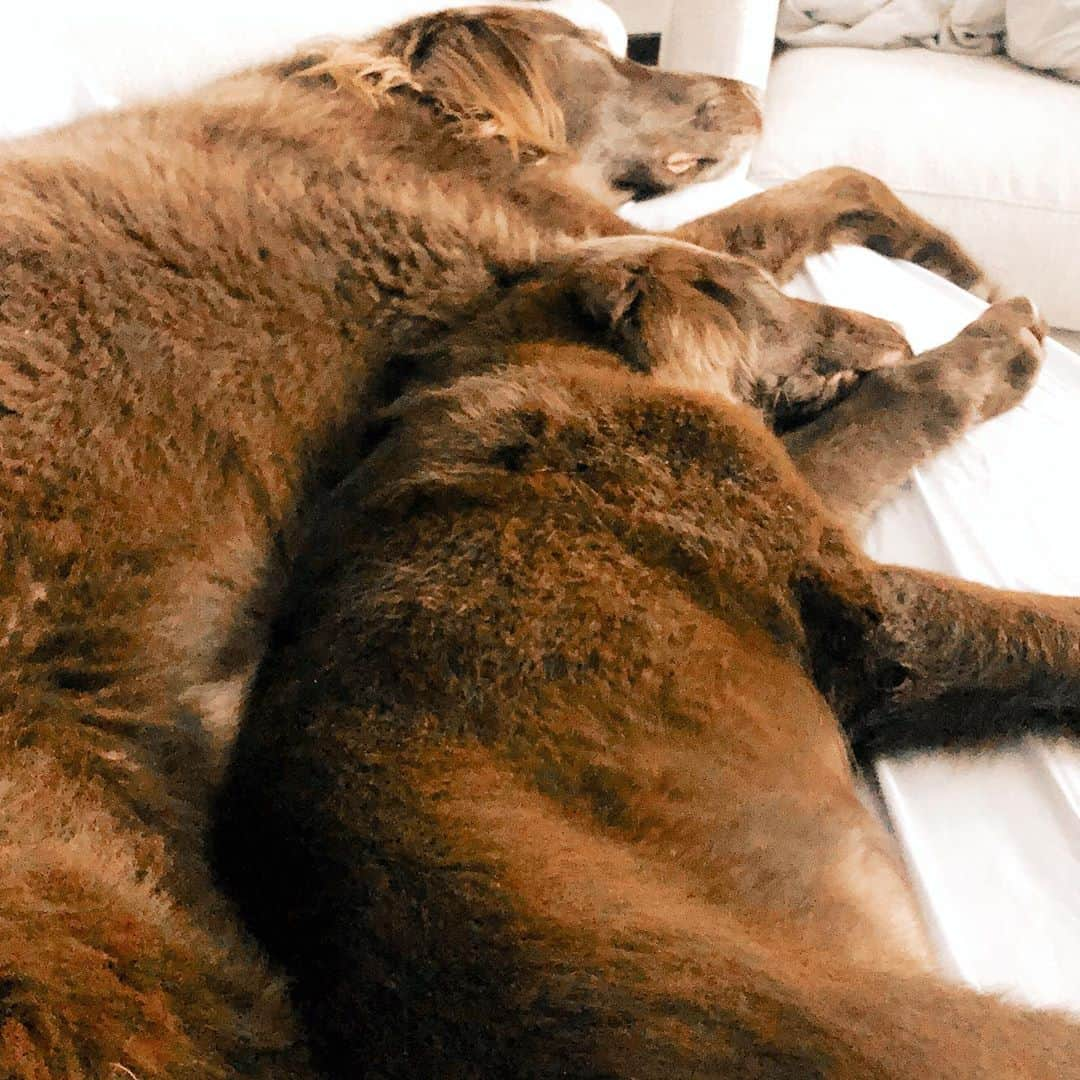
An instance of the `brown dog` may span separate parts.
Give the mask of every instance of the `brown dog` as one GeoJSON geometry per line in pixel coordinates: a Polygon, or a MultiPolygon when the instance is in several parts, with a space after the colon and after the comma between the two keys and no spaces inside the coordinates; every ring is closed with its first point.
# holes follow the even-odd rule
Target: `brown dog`
{"type": "MultiPolygon", "coordinates": [[[[618,672],[657,644],[629,618],[665,627],[684,607],[668,561],[726,567],[705,526],[748,528],[770,546],[733,551],[722,588],[687,570],[728,614],[663,645],[681,656],[666,684],[640,700],[682,702],[720,634],[761,641],[762,661],[740,644],[707,678],[762,693],[739,738],[784,762],[806,761],[794,796],[784,776],[711,803],[718,860],[744,835],[725,809],[759,801],[770,824],[752,847],[808,804],[837,836],[849,822],[852,854],[827,887],[800,873],[699,895],[700,932],[752,892],[774,939],[747,939],[747,957],[809,965],[833,925],[879,981],[878,952],[900,967],[915,930],[867,936],[860,907],[843,923],[844,885],[867,861],[889,889],[895,873],[849,794],[836,723],[801,671],[812,654],[837,703],[867,701],[862,676],[843,681],[827,658],[858,643],[860,671],[911,672],[901,691],[935,693],[943,679],[890,615],[907,577],[872,571],[848,552],[769,435],[735,401],[791,424],[851,390],[841,407],[791,436],[794,455],[844,513],[859,515],[915,461],[1024,392],[1038,358],[1031,310],[999,306],[953,349],[903,368],[907,348],[887,323],[786,299],[769,278],[840,238],[912,256],[969,285],[978,272],[954,245],[868,178],[841,169],[755,200],[683,231],[682,240],[735,251],[749,263],[680,243],[634,238],[609,206],[719,171],[741,152],[759,124],[752,98],[737,83],[649,72],[610,57],[588,36],[547,14],[467,11],[421,19],[362,43],[329,47],[223,81],[190,98],[100,118],[7,147],[0,156],[0,538],[0,918],[0,1072],[15,1077],[303,1077],[309,1068],[278,984],[219,903],[201,853],[210,787],[276,577],[286,577],[310,507],[363,456],[366,419],[410,385],[461,376],[448,397],[408,396],[384,446],[401,446],[402,487],[427,435],[450,522],[476,447],[533,393],[539,446],[559,409],[584,418],[582,453],[624,457],[631,414],[642,469],[695,472],[709,423],[746,442],[746,462],[701,505],[700,543],[684,550],[682,509],[654,505],[652,581],[617,590],[595,554],[544,593],[521,578],[538,634],[577,587],[586,590],[557,617],[606,641],[598,665],[627,643],[618,672]],[[850,594],[867,633],[830,636],[833,621],[796,614],[778,566],[798,566],[803,609],[833,611],[850,594]],[[822,741],[783,739],[773,690],[791,678],[822,741]],[[480,441],[454,450],[442,414],[458,394],[480,441]],[[614,622],[589,620],[588,577],[609,590],[614,622]],[[895,409],[898,438],[887,447],[868,417],[886,401],[895,409]],[[850,443],[870,445],[870,468],[850,477],[850,443]],[[830,557],[810,558],[819,533],[830,557]],[[671,426],[669,410],[698,419],[671,426]]],[[[559,929],[562,908],[534,893],[552,934],[536,955],[563,958],[533,1004],[553,1003],[526,1038],[567,1047],[566,1068],[588,1070],[580,1046],[604,1047],[609,1072],[658,1069],[676,1026],[702,1024],[663,988],[678,1017],[658,1025],[626,986],[599,1010],[583,1011],[591,960],[559,929]]],[[[416,1075],[484,1071],[447,1034],[472,1001],[489,1001],[485,952],[461,973],[479,996],[446,999],[447,1015],[431,1021],[416,1075]]],[[[309,837],[313,890],[340,869],[345,904],[358,880],[384,881],[363,848],[341,848],[341,827],[371,820],[345,801],[341,818],[309,837]]],[[[998,1023],[1020,1054],[1022,1033],[1042,1023],[918,979],[918,987],[975,1024],[998,1023]]],[[[643,876],[637,888],[679,888],[712,865],[697,856],[698,780],[666,771],[673,799],[686,792],[684,879],[643,876]]],[[[757,1004],[803,1048],[816,1045],[795,1002],[734,979],[744,1009],[757,1004]]],[[[542,472],[531,497],[545,529],[565,527],[568,559],[594,526],[570,500],[558,518],[542,472]]],[[[358,1071],[353,1029],[328,1004],[319,1053],[358,1071]]],[[[376,997],[395,979],[356,944],[381,917],[372,905],[336,955],[361,960],[376,997]]],[[[368,1072],[408,1070],[392,1039],[409,1034],[389,1004],[368,1072]]],[[[346,705],[358,672],[321,652],[294,678],[340,680],[346,705]]],[[[514,493],[534,475],[529,443],[495,447],[514,493]]],[[[447,662],[445,693],[477,692],[467,636],[447,662]]],[[[688,923],[662,892],[645,905],[662,920],[644,934],[680,940],[688,923]]],[[[542,653],[549,683],[578,679],[581,659],[569,643],[542,653]]],[[[619,772],[601,753],[577,770],[601,806],[619,772]]],[[[685,985],[708,986],[725,954],[708,931],[685,985]]],[[[396,547],[414,526],[411,509],[387,537],[386,572],[412,574],[396,547]]],[[[495,1076],[523,1031],[491,1018],[495,1076]]],[[[627,789],[611,827],[642,829],[637,789],[627,789]]],[[[556,834],[536,829],[526,846],[537,859],[562,859],[556,834]]],[[[307,1017],[317,1021],[317,968],[297,968],[307,1017]]],[[[939,586],[910,587],[904,609],[917,624],[939,586]]],[[[733,1060],[773,1052],[732,1026],[733,1060]]],[[[454,980],[440,960],[432,965],[427,1010],[454,980]]],[[[358,988],[346,977],[329,990],[334,1009],[351,1009],[358,988]]],[[[834,992],[858,1011],[843,949],[834,992]]],[[[348,784],[370,756],[323,763],[348,784]]],[[[389,472],[376,465],[371,492],[398,500],[389,472]]],[[[296,906],[296,934],[317,947],[307,905],[296,906]]],[[[281,926],[252,906],[257,926],[279,950],[281,926]]],[[[514,513],[495,508],[508,551],[516,546],[514,513]]],[[[292,818],[279,855],[288,866],[303,821],[292,818]]],[[[429,642],[433,651],[459,633],[452,618],[429,642]]],[[[602,872],[596,888],[620,890],[631,878],[602,872]]],[[[415,698],[416,715],[434,718],[442,700],[415,698]]],[[[426,610],[427,592],[404,593],[403,610],[426,610]]],[[[484,584],[459,569],[462,602],[484,584]]],[[[549,819],[552,828],[577,828],[573,807],[549,819]]],[[[562,785],[563,753],[553,742],[552,784],[562,785]]],[[[482,630],[484,612],[463,607],[456,617],[482,630]]],[[[1003,685],[1022,684],[1028,670],[1004,666],[1003,685]]],[[[238,869],[231,879],[250,907],[250,880],[238,869]]],[[[1047,1073],[1053,1048],[1023,1057],[1047,1073]]],[[[385,907],[391,961],[398,909],[385,907]]],[[[387,629],[387,672],[403,655],[387,629]]],[[[508,987],[508,1016],[531,1017],[508,987]]],[[[251,766],[272,795],[267,757],[251,766]]],[[[590,707],[618,715],[626,695],[590,707]]],[[[598,948],[618,940],[593,921],[598,948]]],[[[425,970],[422,949],[401,976],[425,970]]],[[[437,548],[417,548],[416,574],[437,548]]],[[[328,598],[312,616],[332,619],[328,598]]]]}
{"type": "MultiPolygon", "coordinates": [[[[1063,1077],[1080,1075],[1080,1027],[944,984],[933,969],[917,911],[887,837],[859,800],[837,717],[933,717],[963,736],[970,709],[1009,703],[1016,723],[1029,705],[1080,701],[1080,602],[1041,605],[866,561],[755,414],[726,393],[684,389],[686,367],[700,371],[703,325],[741,351],[747,347],[707,298],[679,292],[709,270],[704,254],[657,242],[651,257],[637,250],[624,287],[674,297],[641,315],[647,341],[659,321],[664,344],[647,379],[629,372],[638,356],[523,340],[550,337],[544,308],[461,344],[477,366],[445,387],[411,392],[382,416],[359,468],[325,500],[297,563],[255,682],[219,807],[217,861],[250,924],[292,976],[320,1066],[332,1077],[1063,1077]]],[[[1011,390],[1012,365],[1031,373],[1038,350],[1027,305],[996,306],[953,345],[884,384],[900,415],[933,423],[942,366],[956,362],[955,407],[1011,390]]],[[[871,429],[859,418],[859,461],[872,468],[891,418],[871,429]]],[[[824,431],[841,454],[855,431],[841,419],[824,431]]],[[[625,243],[597,245],[623,267],[625,243]]],[[[861,483],[839,495],[857,502],[861,483]]]]}

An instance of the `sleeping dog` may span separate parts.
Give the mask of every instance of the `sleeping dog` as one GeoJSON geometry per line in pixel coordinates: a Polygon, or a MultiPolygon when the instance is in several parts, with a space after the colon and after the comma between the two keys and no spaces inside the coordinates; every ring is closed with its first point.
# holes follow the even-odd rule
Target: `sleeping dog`
{"type": "Polygon", "coordinates": [[[0,219],[0,629],[0,1072],[14,1077],[520,1076],[1070,1074],[1078,1036],[1062,1019],[1012,1009],[938,981],[893,852],[856,798],[840,723],[869,740],[937,707],[960,735],[976,698],[1006,725],[1033,700],[1055,711],[1075,692],[1076,616],[1070,603],[1007,597],[865,562],[847,535],[911,466],[1022,396],[1038,368],[1042,324],[1025,301],[997,305],[944,349],[915,358],[891,325],[787,298],[775,286],[809,254],[844,239],[910,257],[967,286],[980,274],[958,247],[864,174],[830,169],[663,237],[638,236],[611,208],[727,169],[759,129],[754,95],[731,81],[653,72],[608,55],[593,37],[546,13],[490,10],[424,17],[367,40],[315,48],[175,100],[94,119],[4,149],[0,219]],[[203,852],[213,786],[242,700],[244,724],[217,807],[216,870],[256,935],[294,983],[307,1035],[298,1033],[282,984],[222,898],[203,852]]]}

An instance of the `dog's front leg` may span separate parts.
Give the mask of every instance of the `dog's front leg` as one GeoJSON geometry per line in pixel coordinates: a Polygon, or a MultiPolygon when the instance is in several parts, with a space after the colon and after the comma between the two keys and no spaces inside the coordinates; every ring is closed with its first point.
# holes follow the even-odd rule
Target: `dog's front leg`
{"type": "Polygon", "coordinates": [[[870,669],[876,689],[855,708],[843,710],[845,726],[859,757],[880,752],[966,744],[1034,732],[1076,730],[1080,716],[1080,599],[1007,592],[906,568],[881,567],[871,582],[882,621],[869,636],[870,669]]]}
{"type": "Polygon", "coordinates": [[[910,471],[953,442],[974,425],[1016,405],[1031,386],[1039,368],[1045,327],[1030,302],[1019,299],[995,304],[948,343],[915,358],[912,362],[869,371],[846,399],[784,437],[788,452],[828,506],[858,532],[864,527],[873,511],[908,477],[910,471]]]}
{"type": "Polygon", "coordinates": [[[987,299],[995,292],[981,270],[954,239],[908,208],[882,181],[852,168],[836,167],[819,170],[741,201],[728,208],[683,226],[673,235],[702,246],[744,258],[761,265],[782,282],[791,278],[810,255],[821,253],[838,244],[854,244],[914,262],[987,299]]]}

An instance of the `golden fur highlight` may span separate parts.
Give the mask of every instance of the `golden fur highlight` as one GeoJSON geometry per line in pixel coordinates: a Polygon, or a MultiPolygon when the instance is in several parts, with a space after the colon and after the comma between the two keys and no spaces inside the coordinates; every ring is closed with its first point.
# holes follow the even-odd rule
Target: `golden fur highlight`
{"type": "Polygon", "coordinates": [[[467,19],[436,15],[391,32],[379,43],[331,42],[316,50],[309,59],[313,62],[294,73],[301,78],[329,77],[337,88],[360,96],[375,104],[387,104],[388,96],[406,89],[429,101],[463,140],[497,138],[506,142],[515,156],[561,154],[567,151],[564,117],[544,71],[542,44],[520,12],[511,15],[495,10],[467,19]]]}

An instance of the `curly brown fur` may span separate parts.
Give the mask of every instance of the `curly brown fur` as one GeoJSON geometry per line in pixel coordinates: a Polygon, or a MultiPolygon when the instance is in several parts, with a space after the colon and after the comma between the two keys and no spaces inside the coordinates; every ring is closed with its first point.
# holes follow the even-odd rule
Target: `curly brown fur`
{"type": "MultiPolygon", "coordinates": [[[[297,504],[351,469],[357,424],[419,374],[410,365],[467,363],[459,331],[530,303],[576,266],[577,284],[535,330],[537,338],[617,346],[639,370],[659,368],[687,328],[642,315],[664,308],[667,287],[633,296],[623,286],[650,282],[650,254],[606,260],[582,241],[630,233],[609,207],[723,170],[745,150],[760,124],[752,93],[725,80],[655,73],[608,56],[592,38],[549,14],[468,11],[428,17],[360,43],[327,45],[219,82],[192,96],[88,120],[0,149],[0,729],[0,920],[0,1072],[15,1077],[149,1077],[304,1076],[307,1068],[279,985],[216,900],[201,853],[209,792],[279,574],[286,577],[297,504]]],[[[777,416],[801,419],[854,387],[863,371],[909,360],[905,345],[887,323],[784,299],[763,269],[676,243],[655,259],[711,260],[701,278],[665,277],[681,296],[708,294],[709,312],[691,331],[711,351],[705,365],[687,353],[668,381],[714,383],[777,416]]],[[[889,204],[897,228],[926,226],[889,204]]],[[[953,438],[968,421],[957,416],[937,440],[953,438]]]]}

